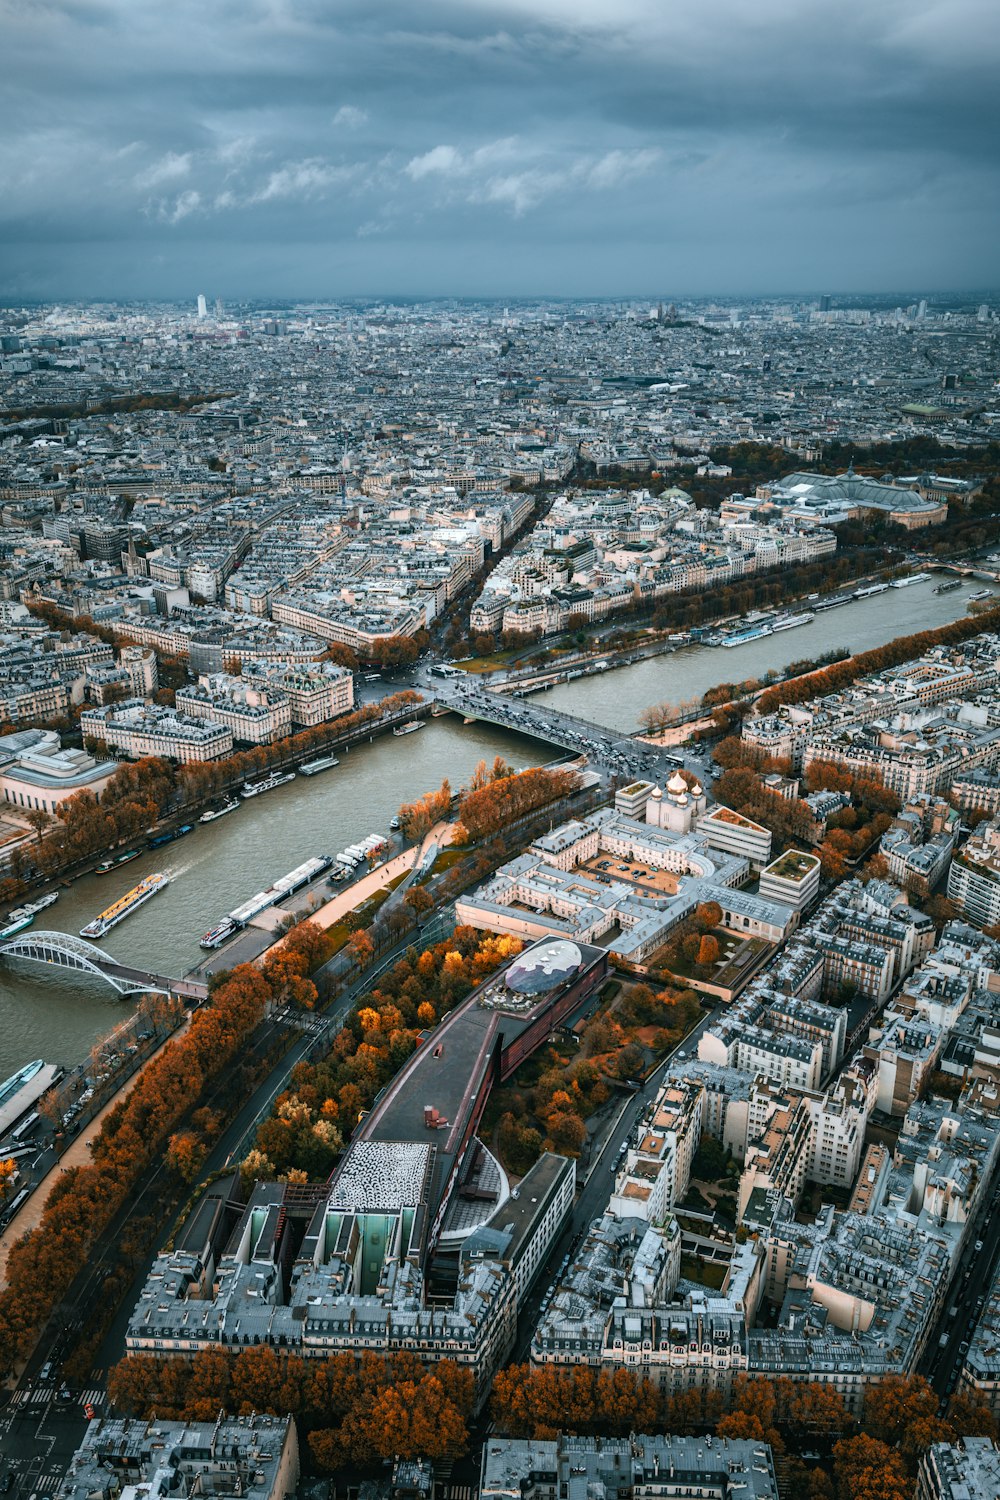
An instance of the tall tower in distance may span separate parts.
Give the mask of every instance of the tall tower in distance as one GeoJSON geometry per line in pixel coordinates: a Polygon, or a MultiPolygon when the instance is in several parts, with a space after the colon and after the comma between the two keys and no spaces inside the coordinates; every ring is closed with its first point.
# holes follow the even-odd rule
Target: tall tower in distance
{"type": "Polygon", "coordinates": [[[821,294],[819,301],[819,312],[828,312],[831,308],[831,298],[829,294],[821,294]]]}
{"type": "Polygon", "coordinates": [[[207,304],[205,294],[198,294],[197,301],[197,315],[199,319],[203,319],[207,317],[207,304]]]}

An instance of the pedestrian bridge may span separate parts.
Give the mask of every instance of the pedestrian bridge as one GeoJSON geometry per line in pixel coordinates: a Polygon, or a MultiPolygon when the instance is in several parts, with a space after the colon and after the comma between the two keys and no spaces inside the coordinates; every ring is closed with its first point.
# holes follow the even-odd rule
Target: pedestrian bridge
{"type": "Polygon", "coordinates": [[[158,993],[188,999],[200,1000],[207,996],[207,986],[196,982],[157,975],[121,964],[99,947],[81,938],[62,932],[28,929],[0,944],[0,958],[17,959],[93,975],[102,979],[113,987],[120,996],[141,993],[158,993]]]}

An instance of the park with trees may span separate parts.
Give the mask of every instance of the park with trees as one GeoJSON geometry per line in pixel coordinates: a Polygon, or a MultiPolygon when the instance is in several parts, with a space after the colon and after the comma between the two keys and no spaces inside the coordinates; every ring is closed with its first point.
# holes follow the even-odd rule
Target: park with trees
{"type": "Polygon", "coordinates": [[[654,987],[640,982],[610,980],[601,991],[594,1011],[567,1034],[560,1034],[519,1068],[513,1078],[491,1095],[480,1131],[508,1171],[521,1177],[546,1149],[575,1158],[585,1154],[590,1138],[599,1130],[613,1099],[647,1073],[654,1064],[680,1042],[701,1015],[697,996],[687,989],[654,987]]]}
{"type": "Polygon", "coordinates": [[[404,836],[412,840],[423,838],[435,824],[448,818],[454,805],[457,822],[454,844],[477,843],[499,833],[521,819],[567,796],[578,787],[579,778],[574,770],[531,767],[518,773],[498,755],[489,768],[483,759],[474,768],[468,785],[455,796],[447,779],[436,789],[411,802],[401,804],[398,815],[404,836]]]}

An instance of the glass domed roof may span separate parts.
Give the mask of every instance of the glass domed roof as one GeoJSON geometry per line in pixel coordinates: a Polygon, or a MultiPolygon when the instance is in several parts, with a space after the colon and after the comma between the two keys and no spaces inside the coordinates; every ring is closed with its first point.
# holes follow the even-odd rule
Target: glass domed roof
{"type": "Polygon", "coordinates": [[[505,978],[506,987],[513,992],[526,995],[541,994],[568,981],[582,965],[583,957],[580,948],[574,943],[567,940],[553,938],[525,952],[508,969],[505,978]]]}

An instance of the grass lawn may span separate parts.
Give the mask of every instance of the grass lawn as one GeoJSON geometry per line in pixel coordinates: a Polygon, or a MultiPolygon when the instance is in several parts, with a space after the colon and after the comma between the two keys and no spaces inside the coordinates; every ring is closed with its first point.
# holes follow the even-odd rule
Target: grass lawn
{"type": "Polygon", "coordinates": [[[370,896],[357,909],[358,914],[366,919],[366,923],[374,916],[396,888],[406,879],[409,872],[402,872],[391,880],[383,887],[377,890],[370,896]]]}
{"type": "Polygon", "coordinates": [[[449,846],[438,853],[431,867],[429,874],[432,876],[448,870],[465,858],[470,851],[466,848],[459,846],[449,846]]]}
{"type": "MultiPolygon", "coordinates": [[[[404,871],[394,877],[382,888],[373,893],[369,898],[356,909],[356,913],[362,920],[364,926],[370,925],[378,911],[395,889],[406,879],[409,872],[404,871]]],[[[324,962],[337,953],[347,942],[351,935],[351,930],[342,919],[326,929],[325,935],[329,949],[328,955],[324,962]]]]}
{"type": "Polygon", "coordinates": [[[342,949],[351,935],[344,923],[341,921],[326,929],[325,935],[327,950],[323,962],[326,962],[342,949]]]}
{"type": "Polygon", "coordinates": [[[508,652],[498,652],[483,657],[473,658],[456,662],[455,665],[465,672],[476,674],[481,674],[504,669],[510,666],[512,661],[516,660],[516,653],[508,652]]]}

